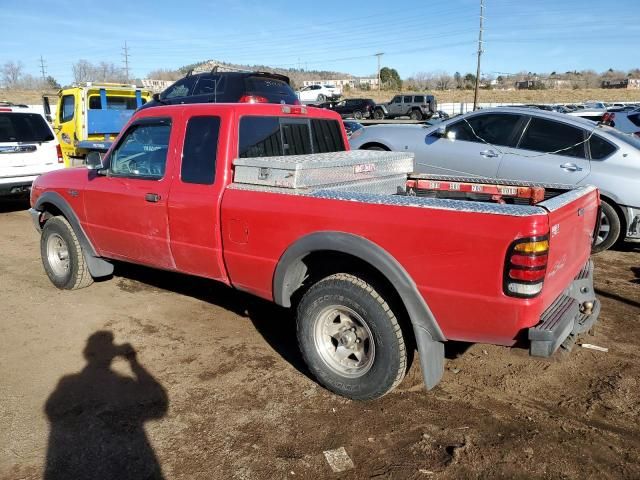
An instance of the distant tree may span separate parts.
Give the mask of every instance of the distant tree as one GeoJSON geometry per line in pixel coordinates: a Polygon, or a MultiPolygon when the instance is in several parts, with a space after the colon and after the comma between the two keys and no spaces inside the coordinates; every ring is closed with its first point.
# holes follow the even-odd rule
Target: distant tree
{"type": "Polygon", "coordinates": [[[92,66],[90,62],[86,60],[82,59],[73,64],[72,71],[74,82],[79,83],[90,81],[92,80],[92,66]]]}
{"type": "Polygon", "coordinates": [[[51,76],[47,76],[45,81],[48,88],[56,89],[60,89],[61,87],[57,80],[53,77],[51,76]]]}
{"type": "Polygon", "coordinates": [[[178,80],[184,76],[182,72],[178,70],[162,69],[151,70],[147,75],[147,78],[151,79],[173,81],[178,80]]]}
{"type": "Polygon", "coordinates": [[[401,89],[402,85],[402,81],[397,71],[393,68],[383,67],[380,71],[380,80],[383,87],[389,89],[401,89]]]}
{"type": "Polygon", "coordinates": [[[462,75],[459,73],[461,72],[456,71],[454,74],[453,78],[454,78],[456,88],[460,89],[463,88],[463,84],[462,75]]]}
{"type": "Polygon", "coordinates": [[[72,70],[74,81],[78,83],[93,81],[114,82],[123,82],[127,80],[121,68],[110,62],[101,61],[97,64],[93,64],[87,60],[81,59],[72,65],[72,70]]]}
{"type": "Polygon", "coordinates": [[[10,88],[16,87],[23,73],[24,66],[21,61],[16,62],[10,61],[4,64],[1,71],[3,83],[10,88]]]}
{"type": "Polygon", "coordinates": [[[474,87],[475,85],[476,76],[475,75],[471,73],[467,73],[464,77],[464,88],[466,89],[470,89],[474,87]]]}

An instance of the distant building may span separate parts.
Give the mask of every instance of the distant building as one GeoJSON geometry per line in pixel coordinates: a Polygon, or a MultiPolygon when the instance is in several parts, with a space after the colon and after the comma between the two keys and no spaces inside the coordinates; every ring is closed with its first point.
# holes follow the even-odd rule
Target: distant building
{"type": "Polygon", "coordinates": [[[553,78],[549,78],[544,82],[547,88],[552,89],[572,89],[572,83],[570,80],[553,78]]]}
{"type": "Polygon", "coordinates": [[[150,90],[155,93],[161,92],[174,83],[174,81],[168,80],[146,79],[141,80],[143,87],[150,90]]]}
{"type": "Polygon", "coordinates": [[[602,81],[602,88],[613,89],[617,88],[620,89],[640,89],[640,79],[634,78],[626,78],[628,79],[606,80],[602,81]]]}

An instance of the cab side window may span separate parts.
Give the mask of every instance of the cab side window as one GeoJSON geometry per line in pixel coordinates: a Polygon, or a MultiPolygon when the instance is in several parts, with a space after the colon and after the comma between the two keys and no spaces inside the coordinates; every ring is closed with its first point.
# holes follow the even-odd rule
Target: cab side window
{"type": "Polygon", "coordinates": [[[213,116],[197,116],[189,119],[187,126],[182,157],[181,174],[182,181],[186,183],[209,185],[213,184],[215,180],[215,174],[218,143],[220,124],[220,118],[213,116]]]}
{"type": "Polygon", "coordinates": [[[535,117],[532,117],[530,122],[520,142],[518,148],[540,152],[551,153],[555,153],[559,155],[581,158],[585,158],[585,131],[564,123],[535,117]]]}
{"type": "Polygon", "coordinates": [[[110,175],[115,176],[134,178],[142,178],[156,180],[163,178],[165,172],[171,125],[170,119],[153,119],[149,121],[132,125],[125,134],[110,156],[110,175]]]}
{"type": "Polygon", "coordinates": [[[60,122],[62,123],[67,122],[73,119],[74,115],[75,107],[75,100],[74,95],[64,95],[62,98],[62,107],[60,113],[60,122]]]}

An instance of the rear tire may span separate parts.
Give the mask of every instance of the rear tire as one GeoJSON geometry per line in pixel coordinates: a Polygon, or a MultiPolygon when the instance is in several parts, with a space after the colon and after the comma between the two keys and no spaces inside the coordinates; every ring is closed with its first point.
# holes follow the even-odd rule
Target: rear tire
{"type": "Polygon", "coordinates": [[[319,94],[317,98],[317,101],[320,102],[325,102],[326,98],[324,94],[319,94]]]}
{"type": "Polygon", "coordinates": [[[81,246],[73,229],[65,217],[57,216],[48,220],[43,227],[40,242],[41,257],[45,271],[53,284],[59,289],[72,290],[83,288],[92,284],[93,280],[88,269],[81,246]]]}
{"type": "Polygon", "coordinates": [[[615,209],[610,204],[605,201],[601,201],[601,212],[600,227],[597,233],[597,239],[595,244],[592,249],[592,253],[598,253],[607,250],[617,242],[620,236],[621,230],[621,222],[615,209]]]}
{"type": "Polygon", "coordinates": [[[297,332],[299,345],[305,362],[320,384],[337,394],[356,400],[368,400],[378,398],[393,390],[403,379],[407,368],[407,352],[403,335],[398,320],[386,301],[370,284],[354,275],[339,273],[327,277],[312,286],[302,298],[297,311],[297,332]]]}
{"type": "Polygon", "coordinates": [[[409,116],[411,120],[422,120],[422,115],[420,111],[418,110],[412,110],[409,116]]]}
{"type": "Polygon", "coordinates": [[[361,111],[357,110],[355,111],[354,111],[353,115],[355,119],[360,120],[363,118],[363,115],[361,111]]]}
{"type": "Polygon", "coordinates": [[[383,120],[385,117],[384,112],[380,109],[376,109],[373,115],[374,119],[379,120],[383,120]]]}

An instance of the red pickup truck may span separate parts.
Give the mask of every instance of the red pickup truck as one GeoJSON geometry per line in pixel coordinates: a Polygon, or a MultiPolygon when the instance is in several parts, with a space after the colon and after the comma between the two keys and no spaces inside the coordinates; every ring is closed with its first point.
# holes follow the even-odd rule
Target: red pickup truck
{"type": "Polygon", "coordinates": [[[593,292],[590,250],[599,207],[599,192],[591,186],[505,184],[494,180],[412,175],[412,153],[351,151],[339,117],[335,112],[300,106],[257,104],[197,104],[153,107],[136,113],[100,164],[43,174],[33,183],[30,212],[41,235],[41,255],[46,273],[57,288],[78,289],[113,273],[113,259],[210,278],[297,311],[297,334],[303,357],[318,381],[334,392],[355,399],[372,399],[386,394],[401,382],[415,346],[418,351],[425,384],[430,389],[438,383],[444,371],[444,343],[449,340],[492,343],[508,346],[525,342],[533,355],[550,356],[564,342],[589,329],[597,319],[600,306],[593,292]]]}

